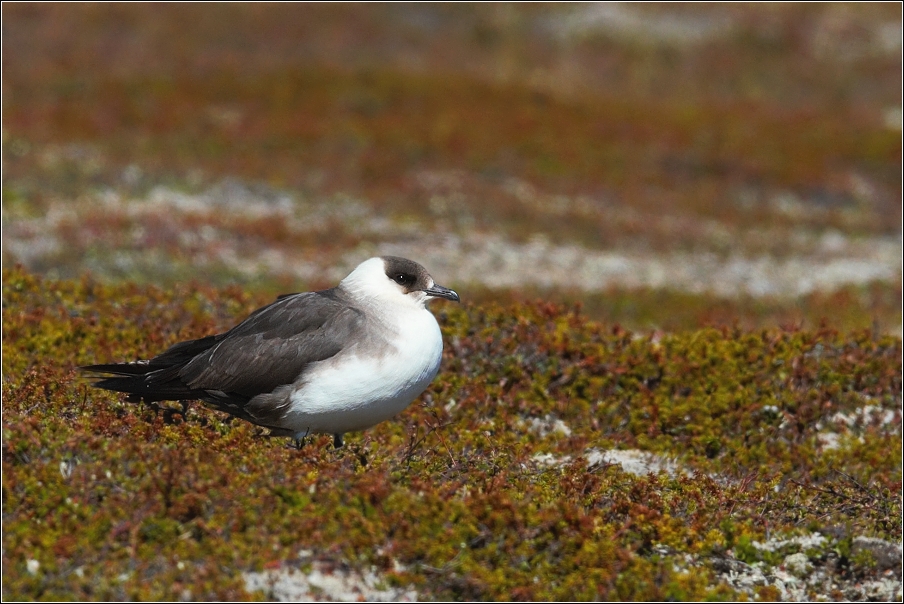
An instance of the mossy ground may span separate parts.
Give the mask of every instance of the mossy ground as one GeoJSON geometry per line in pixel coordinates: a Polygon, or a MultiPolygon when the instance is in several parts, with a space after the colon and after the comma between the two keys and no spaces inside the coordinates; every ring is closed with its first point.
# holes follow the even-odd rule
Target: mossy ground
{"type": "MultiPolygon", "coordinates": [[[[375,570],[390,585],[406,585],[424,599],[725,599],[782,597],[776,581],[730,582],[740,564],[778,570],[795,553],[850,587],[868,583],[894,567],[865,548],[863,539],[901,540],[901,12],[896,4],[569,5],[95,4],[3,3],[3,595],[5,599],[238,599],[247,597],[242,572],[321,565],[375,570]],[[222,330],[277,294],[334,285],[341,271],[387,248],[425,263],[440,281],[461,291],[465,306],[435,305],[447,340],[443,371],[419,403],[334,452],[325,436],[298,451],[202,407],[148,409],[92,389],[75,372],[76,365],[149,357],[176,341],[222,330]],[[672,472],[637,476],[601,461],[612,450],[656,454],[672,472]],[[537,249],[563,261],[539,266],[521,254],[537,249]],[[580,277],[623,275],[588,289],[580,277]],[[633,266],[665,278],[631,281],[633,266]],[[479,277],[517,273],[504,287],[479,277]],[[481,260],[449,281],[449,274],[474,256],[481,260]],[[579,264],[593,254],[603,269],[579,264]]],[[[814,571],[799,598],[900,597],[900,580],[879,595],[848,591],[814,571]]]]}
{"type": "MultiPolygon", "coordinates": [[[[573,309],[551,305],[437,307],[447,345],[442,372],[421,400],[396,419],[348,439],[347,448],[336,452],[323,436],[297,451],[283,439],[260,438],[255,428],[202,408],[153,410],[91,388],[75,371],[76,365],[148,356],[179,340],[221,330],[264,301],[239,291],[198,285],[167,291],[150,286],[104,285],[93,280],[49,281],[17,269],[3,274],[3,397],[4,597],[12,599],[246,599],[241,574],[293,561],[303,549],[354,567],[381,569],[391,584],[412,586],[426,599],[735,599],[739,594],[716,578],[719,559],[782,562],[750,545],[769,536],[824,532],[840,543],[858,536],[901,539],[901,340],[866,331],[709,329],[644,338],[611,324],[593,323],[573,309]],[[642,449],[675,460],[685,471],[634,476],[611,464],[588,465],[589,450],[642,449]],[[565,423],[567,433],[532,428],[551,417],[565,423]],[[562,460],[558,465],[538,461],[546,453],[562,460]],[[822,440],[829,430],[837,435],[833,447],[822,440]],[[687,553],[697,561],[692,572],[685,567],[687,553]]],[[[844,572],[869,575],[869,565],[846,552],[840,562],[844,572]]],[[[775,598],[775,587],[763,586],[757,596],[775,598]]]]}

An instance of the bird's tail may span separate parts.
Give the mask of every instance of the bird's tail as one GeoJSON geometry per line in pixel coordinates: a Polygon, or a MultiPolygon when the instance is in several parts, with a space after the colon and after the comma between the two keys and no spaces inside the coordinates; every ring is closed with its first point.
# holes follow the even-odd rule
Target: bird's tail
{"type": "Polygon", "coordinates": [[[246,407],[249,397],[236,393],[227,393],[222,391],[192,388],[182,380],[180,372],[194,357],[213,346],[223,336],[209,336],[204,338],[178,343],[153,359],[122,363],[88,365],[79,368],[90,379],[96,380],[91,384],[97,388],[126,393],[130,402],[186,401],[199,400],[218,410],[268,429],[271,435],[294,436],[295,431],[271,425],[250,413],[246,407]]]}
{"type": "Polygon", "coordinates": [[[178,343],[151,360],[140,360],[127,363],[99,364],[80,367],[80,370],[96,380],[92,385],[100,388],[129,394],[129,400],[135,402],[142,400],[146,402],[154,402],[167,400],[178,401],[205,399],[205,391],[193,389],[181,380],[180,371],[194,356],[214,345],[219,336],[209,336],[203,338],[178,343]]]}
{"type": "Polygon", "coordinates": [[[141,401],[150,402],[169,400],[177,401],[198,399],[201,393],[190,388],[179,379],[177,366],[161,367],[157,364],[146,361],[138,361],[130,363],[86,365],[78,368],[95,381],[91,384],[96,387],[108,390],[127,393],[131,402],[141,401]]]}

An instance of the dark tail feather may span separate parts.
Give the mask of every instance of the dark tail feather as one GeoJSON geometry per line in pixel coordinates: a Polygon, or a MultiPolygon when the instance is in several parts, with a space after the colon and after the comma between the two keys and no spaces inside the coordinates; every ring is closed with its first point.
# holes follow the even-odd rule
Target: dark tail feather
{"type": "Polygon", "coordinates": [[[170,400],[176,401],[195,400],[203,400],[206,396],[206,391],[192,389],[181,381],[179,371],[197,355],[214,345],[223,336],[208,336],[203,338],[177,343],[153,359],[127,363],[99,364],[80,367],[81,371],[92,375],[88,377],[96,379],[92,386],[113,391],[128,393],[131,401],[143,400],[147,402],[170,400]]]}
{"type": "Polygon", "coordinates": [[[145,375],[155,369],[150,366],[149,361],[137,361],[131,363],[109,364],[102,364],[83,366],[79,367],[79,370],[86,373],[99,374],[108,374],[120,376],[134,376],[145,375]]]}
{"type": "Polygon", "coordinates": [[[78,368],[83,372],[91,375],[87,377],[97,379],[91,384],[96,387],[129,394],[129,400],[135,402],[142,400],[149,402],[169,400],[179,401],[201,399],[205,391],[193,390],[178,379],[178,366],[161,367],[150,361],[137,361],[132,363],[91,365],[78,368]]]}
{"type": "Polygon", "coordinates": [[[196,400],[203,401],[213,408],[270,430],[271,435],[294,436],[294,431],[269,425],[251,414],[246,408],[249,397],[236,393],[228,393],[215,390],[193,389],[183,382],[179,374],[180,370],[197,355],[216,344],[221,336],[210,336],[205,338],[179,343],[153,359],[122,363],[88,365],[79,368],[90,379],[94,379],[92,386],[112,391],[127,393],[129,402],[183,401],[196,400]]]}

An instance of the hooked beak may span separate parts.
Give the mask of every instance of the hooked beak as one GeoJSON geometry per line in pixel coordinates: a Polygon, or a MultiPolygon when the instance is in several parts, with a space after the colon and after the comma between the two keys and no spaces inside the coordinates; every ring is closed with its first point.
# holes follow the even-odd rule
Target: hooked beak
{"type": "Polygon", "coordinates": [[[460,297],[454,290],[435,284],[433,286],[424,290],[428,297],[433,298],[442,298],[458,302],[460,302],[460,297]]]}

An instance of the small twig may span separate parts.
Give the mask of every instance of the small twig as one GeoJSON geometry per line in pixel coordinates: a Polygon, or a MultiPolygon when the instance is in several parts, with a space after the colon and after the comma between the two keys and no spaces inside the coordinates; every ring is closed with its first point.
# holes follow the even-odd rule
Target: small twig
{"type": "Polygon", "coordinates": [[[432,426],[428,423],[431,428],[431,432],[436,432],[437,436],[449,455],[450,461],[453,466],[458,465],[451,450],[445,441],[440,430],[439,429],[452,425],[452,422],[441,423],[441,422],[435,409],[433,409],[432,414],[438,423],[432,426]]]}

